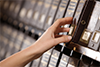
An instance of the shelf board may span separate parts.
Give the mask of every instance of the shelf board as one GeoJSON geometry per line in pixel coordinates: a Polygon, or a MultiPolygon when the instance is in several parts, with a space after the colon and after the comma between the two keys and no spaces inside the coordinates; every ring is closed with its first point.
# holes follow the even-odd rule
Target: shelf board
{"type": "Polygon", "coordinates": [[[68,48],[72,50],[73,50],[74,47],[77,49],[73,51],[75,51],[79,53],[84,54],[84,55],[93,59],[100,62],[100,52],[98,51],[96,51],[86,47],[80,45],[72,42],[71,42],[67,45],[67,49],[68,48]]]}

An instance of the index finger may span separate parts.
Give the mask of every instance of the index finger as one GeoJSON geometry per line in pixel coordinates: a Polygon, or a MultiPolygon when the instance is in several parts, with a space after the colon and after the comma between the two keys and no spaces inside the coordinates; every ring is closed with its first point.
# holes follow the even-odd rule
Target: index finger
{"type": "Polygon", "coordinates": [[[65,17],[67,18],[63,18],[56,20],[58,21],[55,21],[53,25],[56,27],[61,26],[67,24],[71,24],[73,20],[73,18],[71,17],[65,17]]]}

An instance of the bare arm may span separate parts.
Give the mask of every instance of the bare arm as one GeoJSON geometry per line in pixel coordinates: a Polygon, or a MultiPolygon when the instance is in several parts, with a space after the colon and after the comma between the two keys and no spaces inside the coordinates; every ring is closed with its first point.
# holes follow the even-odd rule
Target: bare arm
{"type": "Polygon", "coordinates": [[[51,27],[46,30],[46,31],[34,44],[27,48],[19,52],[14,54],[6,59],[0,62],[0,67],[23,67],[28,63],[33,60],[39,57],[46,51],[60,43],[65,42],[69,42],[70,41],[72,37],[67,35],[60,35],[59,37],[58,33],[63,32],[69,32],[69,28],[61,28],[60,26],[67,24],[70,24],[72,22],[72,18],[62,18],[60,19],[59,19],[56,21],[55,22],[51,27]]]}

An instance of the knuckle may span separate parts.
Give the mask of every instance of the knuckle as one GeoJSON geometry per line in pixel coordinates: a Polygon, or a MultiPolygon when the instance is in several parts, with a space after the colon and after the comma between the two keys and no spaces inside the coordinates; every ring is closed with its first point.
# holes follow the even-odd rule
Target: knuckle
{"type": "Polygon", "coordinates": [[[69,31],[69,28],[64,29],[67,31],[69,31]]]}
{"type": "Polygon", "coordinates": [[[66,36],[63,36],[64,41],[66,41],[66,36]]]}
{"type": "Polygon", "coordinates": [[[52,27],[51,26],[46,30],[50,30],[48,31],[52,30],[52,27]]]}
{"type": "Polygon", "coordinates": [[[61,19],[58,19],[57,22],[60,23],[61,21],[61,19]]]}

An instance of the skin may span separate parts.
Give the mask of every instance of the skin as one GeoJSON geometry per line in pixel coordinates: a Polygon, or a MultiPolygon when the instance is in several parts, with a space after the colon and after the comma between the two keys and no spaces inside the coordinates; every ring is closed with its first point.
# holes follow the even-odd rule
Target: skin
{"type": "Polygon", "coordinates": [[[47,29],[43,35],[33,44],[29,47],[17,53],[16,53],[0,62],[0,67],[23,67],[28,63],[33,60],[38,58],[39,57],[45,52],[51,48],[55,46],[60,43],[64,42],[68,42],[73,38],[71,36],[65,35],[58,35],[58,33],[63,32],[69,32],[70,28],[62,28],[60,27],[66,24],[71,24],[73,19],[74,18],[69,17],[67,18],[63,18],[59,19],[56,21],[55,21],[53,25],[47,29]]]}

